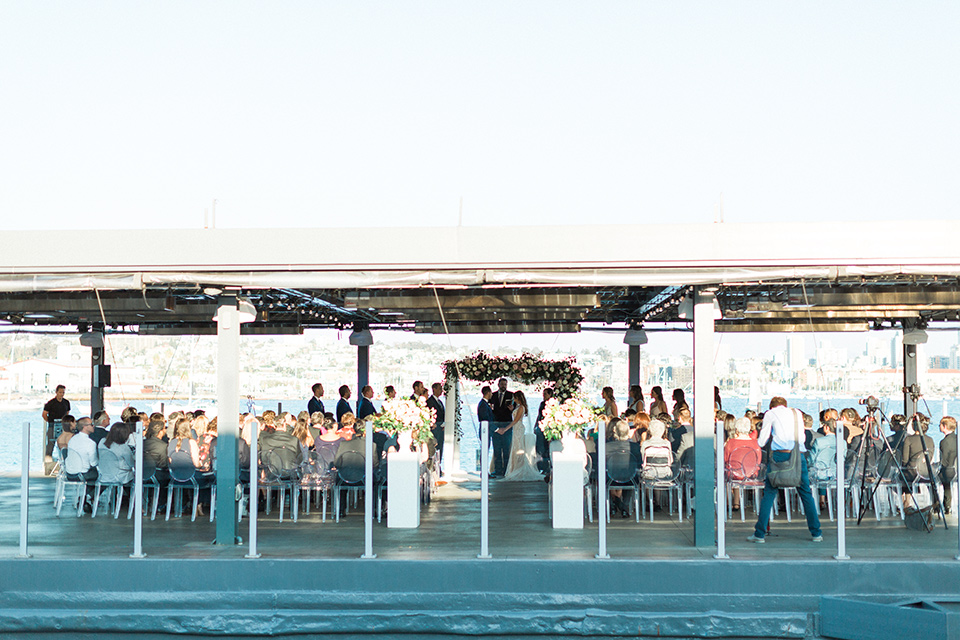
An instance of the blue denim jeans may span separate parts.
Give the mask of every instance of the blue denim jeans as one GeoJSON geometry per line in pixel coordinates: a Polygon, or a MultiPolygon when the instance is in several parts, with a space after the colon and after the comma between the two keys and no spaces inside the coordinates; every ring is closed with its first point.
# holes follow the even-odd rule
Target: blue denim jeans
{"type": "MultiPolygon", "coordinates": [[[[807,523],[811,536],[817,537],[822,534],[819,518],[809,484],[808,470],[805,456],[801,455],[802,469],[800,485],[797,490],[805,512],[807,523]]],[[[779,490],[772,487],[769,481],[765,481],[763,496],[755,529],[754,535],[759,538],[765,537],[774,502],[777,498],[779,490]]],[[[773,460],[777,462],[784,462],[789,459],[791,452],[772,451],[771,455],[773,460]]]]}

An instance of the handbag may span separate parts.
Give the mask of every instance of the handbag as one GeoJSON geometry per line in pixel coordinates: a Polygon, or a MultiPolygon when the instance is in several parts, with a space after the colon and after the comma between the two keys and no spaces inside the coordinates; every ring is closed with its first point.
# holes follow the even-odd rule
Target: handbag
{"type": "Polygon", "coordinates": [[[798,413],[794,409],[795,431],[795,444],[788,460],[781,462],[773,461],[772,454],[768,465],[767,480],[773,488],[791,488],[798,487],[801,482],[802,469],[801,454],[799,448],[799,440],[800,434],[798,413]]]}

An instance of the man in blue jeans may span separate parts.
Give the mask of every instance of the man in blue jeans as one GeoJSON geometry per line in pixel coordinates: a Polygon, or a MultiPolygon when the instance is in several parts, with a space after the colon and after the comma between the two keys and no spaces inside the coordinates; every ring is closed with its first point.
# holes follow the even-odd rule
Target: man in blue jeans
{"type": "MultiPolygon", "coordinates": [[[[787,407],[787,401],[781,397],[773,397],[770,402],[769,409],[764,415],[762,427],[757,443],[762,447],[771,440],[770,453],[773,461],[783,462],[788,460],[794,448],[797,433],[800,434],[799,449],[802,467],[801,480],[797,490],[805,512],[807,523],[813,542],[823,542],[819,518],[810,488],[805,453],[803,417],[798,410],[792,410],[787,407]]],[[[757,543],[764,543],[771,511],[779,492],[769,482],[765,481],[764,492],[754,533],[746,540],[757,543]]]]}

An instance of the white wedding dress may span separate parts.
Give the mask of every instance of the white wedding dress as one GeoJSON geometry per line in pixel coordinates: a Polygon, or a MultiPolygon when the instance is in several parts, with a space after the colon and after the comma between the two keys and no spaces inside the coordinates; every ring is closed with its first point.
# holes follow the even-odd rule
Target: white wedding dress
{"type": "MultiPolygon", "coordinates": [[[[526,430],[526,419],[521,419],[513,428],[513,434],[506,472],[501,481],[543,481],[543,476],[537,468],[539,457],[536,450],[536,435],[526,430]]],[[[514,412],[514,420],[516,420],[519,412],[524,412],[523,407],[517,407],[514,412]]]]}

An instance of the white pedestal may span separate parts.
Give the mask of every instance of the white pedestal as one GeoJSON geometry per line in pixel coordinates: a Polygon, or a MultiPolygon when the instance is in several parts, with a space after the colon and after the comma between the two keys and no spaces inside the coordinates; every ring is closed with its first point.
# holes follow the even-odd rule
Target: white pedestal
{"type": "Polygon", "coordinates": [[[551,454],[552,464],[552,523],[554,529],[582,529],[584,516],[583,508],[584,474],[583,453],[567,453],[555,451],[551,454]]]}
{"type": "Polygon", "coordinates": [[[388,528],[418,528],[420,521],[419,470],[420,466],[418,454],[414,452],[404,451],[388,453],[388,501],[387,524],[388,528]]]}

